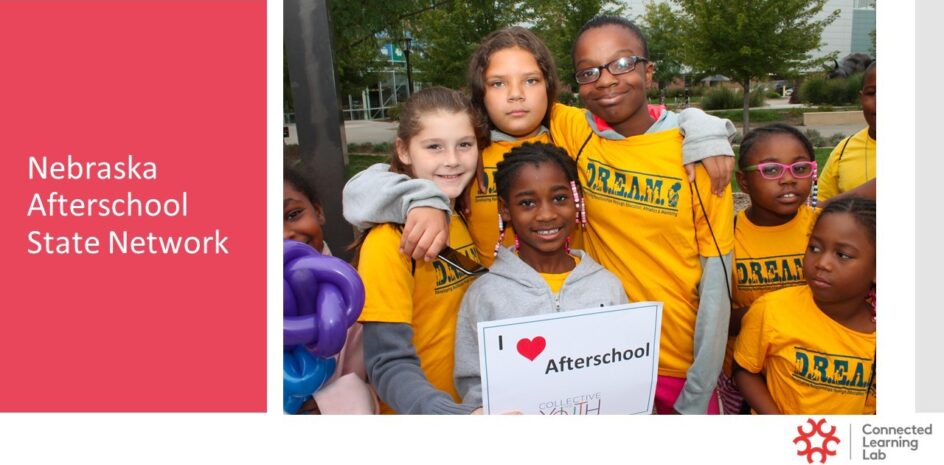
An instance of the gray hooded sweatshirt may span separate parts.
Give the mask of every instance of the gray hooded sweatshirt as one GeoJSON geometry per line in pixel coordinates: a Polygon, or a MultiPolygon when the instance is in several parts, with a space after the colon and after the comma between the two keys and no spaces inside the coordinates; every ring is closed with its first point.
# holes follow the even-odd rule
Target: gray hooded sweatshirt
{"type": "Polygon", "coordinates": [[[583,251],[575,249],[570,252],[581,260],[567,277],[559,293],[554,295],[546,281],[532,268],[518,257],[511,249],[501,248],[495,262],[487,274],[480,277],[470,286],[463,299],[457,321],[454,376],[456,388],[465,406],[481,406],[482,402],[477,323],[482,322],[621,304],[629,302],[619,279],[604,268],[583,251]]]}

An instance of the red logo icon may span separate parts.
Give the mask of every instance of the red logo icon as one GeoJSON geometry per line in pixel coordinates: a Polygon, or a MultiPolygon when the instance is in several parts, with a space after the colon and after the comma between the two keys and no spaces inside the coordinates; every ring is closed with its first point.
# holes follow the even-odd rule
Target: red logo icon
{"type": "Polygon", "coordinates": [[[531,339],[523,338],[518,341],[517,346],[517,351],[523,356],[531,361],[532,361],[543,352],[546,346],[546,342],[544,338],[540,336],[538,336],[531,339]]]}
{"type": "Polygon", "coordinates": [[[824,432],[823,429],[826,423],[826,419],[820,419],[817,423],[808,418],[807,422],[811,428],[810,432],[804,431],[803,424],[797,427],[799,435],[793,440],[794,444],[803,443],[805,447],[801,450],[797,450],[797,455],[806,456],[808,463],[813,464],[813,454],[818,453],[820,458],[819,463],[825,463],[828,456],[832,456],[836,455],[836,450],[829,450],[828,443],[833,440],[837,446],[841,440],[835,436],[836,426],[830,426],[829,432],[824,432]],[[823,439],[818,447],[814,447],[812,442],[814,435],[823,439]]]}

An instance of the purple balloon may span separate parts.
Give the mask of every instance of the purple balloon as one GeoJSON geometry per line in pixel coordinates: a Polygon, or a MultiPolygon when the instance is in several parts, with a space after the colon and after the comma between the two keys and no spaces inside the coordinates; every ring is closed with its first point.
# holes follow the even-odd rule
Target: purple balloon
{"type": "Polygon", "coordinates": [[[333,285],[329,283],[324,283],[318,297],[318,324],[317,339],[312,350],[313,354],[322,357],[327,357],[339,353],[345,341],[348,327],[345,316],[345,303],[340,291],[333,285]]]}
{"type": "MultiPolygon", "coordinates": [[[[297,314],[301,315],[315,313],[317,308],[316,304],[316,300],[318,292],[318,279],[312,270],[307,268],[284,269],[284,278],[289,284],[294,296],[296,302],[297,314]]],[[[319,259],[324,257],[318,257],[319,259]]]]}
{"type": "Polygon", "coordinates": [[[297,316],[298,314],[297,306],[294,294],[288,282],[283,279],[283,316],[297,316]]]}
{"type": "Polygon", "coordinates": [[[357,321],[364,304],[364,290],[363,283],[355,269],[343,261],[334,257],[320,257],[308,256],[289,263],[286,269],[287,274],[299,269],[306,269],[311,271],[319,283],[327,282],[333,284],[340,290],[346,301],[345,310],[345,316],[349,325],[357,321]]]}
{"type": "Polygon", "coordinates": [[[311,353],[320,357],[329,357],[338,353],[342,348],[346,338],[347,328],[355,323],[362,310],[365,297],[363,284],[355,269],[341,259],[322,255],[309,246],[296,241],[286,240],[283,247],[284,272],[283,291],[283,350],[292,350],[295,345],[302,345],[311,353]]]}
{"type": "Polygon", "coordinates": [[[290,317],[287,316],[283,317],[283,348],[288,348],[295,345],[309,344],[317,342],[318,335],[317,326],[317,314],[312,314],[290,317]]]}

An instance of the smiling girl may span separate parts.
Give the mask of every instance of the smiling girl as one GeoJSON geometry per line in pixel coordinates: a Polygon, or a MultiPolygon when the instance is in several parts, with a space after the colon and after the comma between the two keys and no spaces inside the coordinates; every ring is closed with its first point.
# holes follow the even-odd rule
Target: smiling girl
{"type": "MultiPolygon", "coordinates": [[[[461,406],[452,381],[455,322],[461,300],[472,279],[441,260],[417,263],[398,251],[402,233],[397,225],[388,223],[369,229],[358,251],[358,270],[365,284],[366,300],[359,321],[363,323],[364,356],[368,377],[383,402],[381,413],[437,414],[442,413],[469,413],[472,409],[461,406]]],[[[433,182],[450,200],[450,207],[456,212],[456,201],[474,176],[478,157],[478,143],[484,136],[484,125],[479,123],[467,99],[457,92],[439,87],[431,87],[416,93],[408,101],[402,114],[390,170],[433,182]]],[[[454,212],[450,228],[450,240],[457,251],[476,260],[477,254],[464,220],[454,212]]]]}
{"type": "Polygon", "coordinates": [[[627,303],[627,297],[618,278],[606,270],[584,252],[569,247],[571,233],[577,224],[585,226],[586,218],[574,163],[562,149],[547,144],[537,143],[514,148],[497,167],[496,180],[501,219],[500,234],[512,236],[514,246],[496,248],[497,257],[490,271],[473,283],[463,300],[456,329],[455,368],[456,386],[464,404],[481,406],[482,400],[477,327],[480,322],[627,303]]]}

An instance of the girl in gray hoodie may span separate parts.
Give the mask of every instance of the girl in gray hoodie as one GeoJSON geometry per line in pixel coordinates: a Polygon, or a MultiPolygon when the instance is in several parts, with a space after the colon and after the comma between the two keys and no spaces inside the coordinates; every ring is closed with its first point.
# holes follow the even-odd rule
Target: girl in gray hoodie
{"type": "Polygon", "coordinates": [[[621,304],[629,301],[620,280],[582,251],[570,248],[571,236],[576,224],[585,225],[586,221],[575,163],[561,148],[542,143],[529,143],[512,149],[498,165],[495,180],[499,206],[499,227],[502,236],[495,247],[496,259],[489,272],[472,284],[463,298],[457,322],[454,375],[456,388],[465,406],[481,406],[482,401],[477,330],[478,322],[621,304]],[[504,230],[510,224],[515,232],[515,247],[501,247],[504,230]]]}

